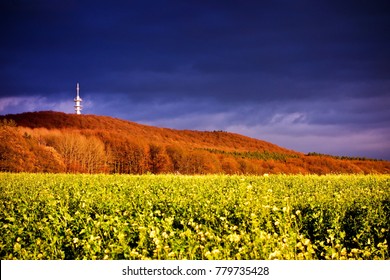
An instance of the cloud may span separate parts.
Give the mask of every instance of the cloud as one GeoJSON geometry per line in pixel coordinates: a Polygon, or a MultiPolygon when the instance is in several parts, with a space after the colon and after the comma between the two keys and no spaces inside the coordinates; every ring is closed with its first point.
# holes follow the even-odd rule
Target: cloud
{"type": "Polygon", "coordinates": [[[49,101],[47,97],[35,96],[30,96],[28,97],[10,97],[0,98],[0,114],[4,115],[9,114],[32,111],[42,111],[47,110],[60,111],[68,113],[73,112],[73,103],[69,101],[57,101],[59,102],[49,101]]]}

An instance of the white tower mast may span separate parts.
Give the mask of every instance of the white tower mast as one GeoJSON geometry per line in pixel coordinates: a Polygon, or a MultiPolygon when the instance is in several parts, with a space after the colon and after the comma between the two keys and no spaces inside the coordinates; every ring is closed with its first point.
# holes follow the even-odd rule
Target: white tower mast
{"type": "Polygon", "coordinates": [[[82,100],[79,95],[79,84],[78,82],[76,87],[77,95],[75,99],[74,98],[75,106],[74,105],[76,114],[80,115],[81,113],[82,107],[81,102],[82,100]]]}

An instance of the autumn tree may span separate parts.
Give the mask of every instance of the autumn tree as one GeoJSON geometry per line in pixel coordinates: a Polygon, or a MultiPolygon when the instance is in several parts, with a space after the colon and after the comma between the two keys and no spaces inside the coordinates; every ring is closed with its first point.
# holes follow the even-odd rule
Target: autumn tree
{"type": "Polygon", "coordinates": [[[63,172],[66,170],[65,165],[61,156],[54,148],[46,145],[45,144],[40,137],[37,138],[30,134],[24,131],[23,135],[25,146],[34,156],[34,172],[45,172],[54,173],[63,172]]]}
{"type": "Polygon", "coordinates": [[[185,164],[187,156],[186,151],[181,147],[177,145],[170,145],[166,147],[166,152],[169,158],[171,165],[172,170],[170,171],[177,173],[183,173],[183,174],[187,173],[187,171],[185,167],[185,164]]]}
{"type": "Polygon", "coordinates": [[[141,174],[147,172],[149,167],[148,154],[145,145],[139,144],[135,142],[125,138],[118,137],[114,139],[107,139],[108,148],[110,155],[109,154],[111,168],[111,172],[116,173],[137,174],[141,174]]]}
{"type": "Polygon", "coordinates": [[[96,173],[102,171],[107,160],[104,145],[99,139],[93,136],[87,137],[81,134],[74,132],[65,132],[53,138],[51,144],[61,156],[63,159],[67,172],[83,172],[96,173]]]}
{"type": "Polygon", "coordinates": [[[165,151],[164,147],[151,143],[153,144],[149,144],[149,156],[150,172],[155,173],[153,174],[164,173],[171,171],[172,171],[172,164],[166,152],[165,151]]]}
{"type": "Polygon", "coordinates": [[[35,159],[33,153],[29,150],[24,138],[17,130],[17,128],[13,126],[9,126],[8,123],[2,123],[0,126],[0,171],[17,172],[30,172],[34,171],[35,159]]]}
{"type": "Polygon", "coordinates": [[[235,174],[240,172],[240,166],[239,164],[234,158],[230,157],[226,157],[222,158],[222,170],[227,174],[235,174]]]}

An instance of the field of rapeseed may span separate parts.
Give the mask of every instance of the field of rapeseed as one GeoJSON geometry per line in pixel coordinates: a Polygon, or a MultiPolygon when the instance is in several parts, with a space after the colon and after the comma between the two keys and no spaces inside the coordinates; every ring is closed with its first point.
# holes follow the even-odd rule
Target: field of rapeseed
{"type": "Polygon", "coordinates": [[[7,259],[242,259],[390,259],[389,247],[390,237],[390,175],[328,175],[324,176],[274,175],[268,177],[215,175],[203,176],[159,175],[108,175],[18,174],[0,173],[0,259],[7,259]]]}

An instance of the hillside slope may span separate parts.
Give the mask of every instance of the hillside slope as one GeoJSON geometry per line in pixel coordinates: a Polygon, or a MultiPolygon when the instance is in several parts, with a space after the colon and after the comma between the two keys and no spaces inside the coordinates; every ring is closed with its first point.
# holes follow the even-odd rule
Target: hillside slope
{"type": "Polygon", "coordinates": [[[283,148],[268,142],[232,133],[220,131],[201,131],[179,130],[149,126],[105,116],[67,114],[58,112],[44,111],[0,116],[0,120],[3,124],[0,134],[0,171],[54,172],[75,172],[140,173],[150,172],[154,173],[177,172],[186,174],[209,173],[247,173],[252,174],[275,173],[390,173],[390,162],[356,159],[341,159],[323,155],[314,154],[308,156],[301,153],[283,148]],[[12,123],[3,120],[11,120],[16,123],[16,128],[12,123]]]}
{"type": "Polygon", "coordinates": [[[41,112],[30,112],[19,114],[11,114],[0,117],[0,119],[10,119],[15,121],[18,126],[32,128],[61,129],[66,129],[84,131],[102,131],[114,133],[127,134],[128,137],[140,139],[149,142],[157,142],[161,144],[177,144],[190,145],[194,148],[200,148],[219,149],[231,151],[262,151],[275,152],[289,154],[301,154],[296,152],[282,148],[278,146],[268,142],[251,138],[237,134],[220,131],[215,131],[211,132],[207,131],[178,130],[166,128],[162,128],[145,125],[106,116],[65,114],[60,112],[46,111],[41,112]]]}

